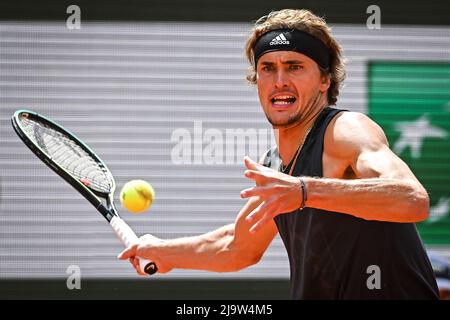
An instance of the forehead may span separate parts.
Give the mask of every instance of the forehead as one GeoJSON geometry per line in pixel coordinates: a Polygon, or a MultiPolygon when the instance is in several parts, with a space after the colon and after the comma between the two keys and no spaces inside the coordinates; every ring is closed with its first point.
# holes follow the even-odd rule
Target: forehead
{"type": "Polygon", "coordinates": [[[298,61],[306,63],[315,63],[315,61],[303,54],[293,51],[272,51],[274,52],[270,52],[266,53],[260,57],[258,61],[258,65],[261,63],[282,63],[288,61],[298,61]]]}

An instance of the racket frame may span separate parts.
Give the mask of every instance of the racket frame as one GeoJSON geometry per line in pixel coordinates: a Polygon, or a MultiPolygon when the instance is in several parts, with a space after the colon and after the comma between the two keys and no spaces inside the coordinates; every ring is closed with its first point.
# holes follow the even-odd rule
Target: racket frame
{"type": "Polygon", "coordinates": [[[84,196],[93,206],[94,205],[109,223],[114,215],[118,216],[117,211],[112,207],[113,199],[113,195],[115,191],[115,181],[110,171],[106,165],[85,143],[72,133],[46,117],[35,112],[23,109],[15,112],[12,118],[12,124],[14,129],[23,142],[30,148],[35,155],[39,158],[50,168],[84,196]],[[20,117],[25,115],[37,118],[57,131],[67,136],[71,139],[77,142],[82,149],[89,154],[92,158],[103,166],[110,177],[113,185],[109,194],[104,194],[89,188],[69,173],[68,171],[61,167],[48,156],[45,151],[37,145],[28,137],[20,123],[20,117]],[[104,206],[102,202],[98,197],[105,198],[108,204],[108,208],[104,206]]]}
{"type": "MultiPolygon", "coordinates": [[[[20,138],[36,156],[40,159],[51,169],[84,196],[101,214],[110,224],[127,247],[138,239],[129,226],[121,219],[114,206],[115,179],[106,165],[95,152],[80,139],[68,130],[46,117],[33,111],[24,109],[16,110],[11,119],[12,125],[15,131],[20,138]],[[47,155],[45,151],[36,144],[29,138],[20,122],[20,117],[24,117],[35,118],[76,142],[83,150],[103,167],[107,175],[110,177],[112,185],[109,193],[103,193],[90,188],[66,170],[60,166],[47,155]],[[103,198],[107,202],[105,206],[99,197],[103,198]]],[[[141,270],[150,275],[156,273],[157,269],[156,265],[148,260],[139,258],[141,270]]]]}

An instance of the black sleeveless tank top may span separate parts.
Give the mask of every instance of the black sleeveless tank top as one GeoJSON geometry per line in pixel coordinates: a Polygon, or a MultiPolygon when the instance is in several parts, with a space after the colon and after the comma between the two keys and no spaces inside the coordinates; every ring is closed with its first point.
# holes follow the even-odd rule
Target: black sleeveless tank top
{"type": "MultiPolygon", "coordinates": [[[[296,299],[438,299],[438,291],[432,268],[414,223],[396,223],[366,220],[346,214],[306,207],[302,210],[278,215],[275,221],[289,257],[291,278],[291,298],[296,299]]],[[[323,177],[322,158],[326,128],[335,115],[344,110],[325,108],[316,120],[294,165],[292,176],[323,177]]],[[[267,152],[263,162],[265,166],[278,170],[280,160],[276,147],[267,152]]]]}

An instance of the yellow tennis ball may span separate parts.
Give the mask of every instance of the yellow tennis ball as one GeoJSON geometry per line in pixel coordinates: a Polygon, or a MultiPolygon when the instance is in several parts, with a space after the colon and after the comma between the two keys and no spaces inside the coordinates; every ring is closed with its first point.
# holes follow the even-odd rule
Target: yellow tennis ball
{"type": "Polygon", "coordinates": [[[123,187],[120,194],[120,200],[124,208],[133,213],[141,213],[145,211],[149,208],[153,201],[155,195],[154,190],[150,184],[145,181],[141,180],[133,180],[126,183],[123,187]]]}

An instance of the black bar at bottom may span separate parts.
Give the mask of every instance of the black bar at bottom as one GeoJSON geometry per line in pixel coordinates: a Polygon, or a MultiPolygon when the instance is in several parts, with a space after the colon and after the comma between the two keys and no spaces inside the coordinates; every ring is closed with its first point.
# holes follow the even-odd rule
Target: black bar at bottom
{"type": "Polygon", "coordinates": [[[174,299],[203,300],[227,300],[231,299],[266,300],[289,299],[289,283],[288,279],[273,280],[260,279],[202,280],[196,279],[170,280],[150,279],[136,280],[114,279],[85,279],[80,282],[81,289],[68,289],[66,279],[30,280],[23,279],[17,280],[0,280],[0,299],[89,299],[159,299],[170,300],[174,299]]]}

